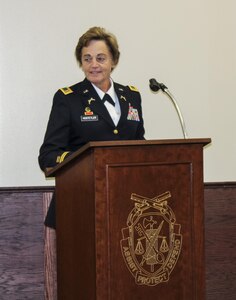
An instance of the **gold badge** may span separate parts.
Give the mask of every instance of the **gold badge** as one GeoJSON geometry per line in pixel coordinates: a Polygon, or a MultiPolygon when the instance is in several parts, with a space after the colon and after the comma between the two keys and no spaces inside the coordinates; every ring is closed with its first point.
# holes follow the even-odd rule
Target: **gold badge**
{"type": "Polygon", "coordinates": [[[85,110],[84,115],[93,115],[93,113],[89,107],[86,107],[85,110]]]}

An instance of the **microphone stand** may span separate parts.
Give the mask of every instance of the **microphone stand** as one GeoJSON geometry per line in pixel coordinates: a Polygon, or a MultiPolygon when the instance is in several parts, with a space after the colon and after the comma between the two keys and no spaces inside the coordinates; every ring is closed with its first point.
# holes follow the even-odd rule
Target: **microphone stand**
{"type": "Polygon", "coordinates": [[[173,104],[176,110],[180,121],[183,134],[185,139],[189,138],[188,137],[186,129],[184,120],[181,112],[177,102],[173,95],[171,93],[166,86],[162,83],[157,83],[160,89],[169,97],[173,104]]]}

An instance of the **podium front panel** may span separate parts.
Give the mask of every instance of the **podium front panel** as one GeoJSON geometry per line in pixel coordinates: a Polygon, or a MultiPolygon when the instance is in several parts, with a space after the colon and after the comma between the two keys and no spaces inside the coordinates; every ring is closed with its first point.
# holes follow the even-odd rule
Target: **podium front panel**
{"type": "Polygon", "coordinates": [[[108,150],[103,150],[102,156],[97,150],[97,160],[101,165],[96,171],[97,180],[104,183],[97,188],[97,209],[100,204],[101,211],[106,211],[105,218],[103,213],[97,214],[97,233],[98,243],[103,242],[103,247],[99,247],[97,258],[101,266],[109,266],[101,278],[97,278],[97,288],[101,287],[101,299],[115,300],[120,299],[153,299],[154,295],[169,299],[204,299],[204,277],[202,273],[203,267],[203,223],[202,216],[203,210],[202,148],[178,147],[173,151],[172,147],[164,146],[157,149],[153,147],[144,147],[141,152],[134,148],[124,150],[121,157],[119,149],[113,149],[111,158],[108,150]],[[101,162],[98,157],[102,157],[101,162]]]}
{"type": "Polygon", "coordinates": [[[58,172],[56,179],[57,211],[58,269],[58,300],[64,300],[142,300],[160,299],[177,300],[205,300],[204,255],[204,229],[203,222],[204,218],[203,203],[203,144],[180,143],[178,144],[140,145],[108,147],[96,147],[88,150],[58,172]]]}

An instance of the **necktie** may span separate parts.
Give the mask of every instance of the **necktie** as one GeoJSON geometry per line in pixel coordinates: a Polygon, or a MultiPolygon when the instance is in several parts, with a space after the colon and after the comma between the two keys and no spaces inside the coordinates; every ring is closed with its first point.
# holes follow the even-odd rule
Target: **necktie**
{"type": "Polygon", "coordinates": [[[113,100],[109,94],[105,94],[102,100],[104,103],[107,101],[114,106],[115,106],[115,104],[113,100]]]}

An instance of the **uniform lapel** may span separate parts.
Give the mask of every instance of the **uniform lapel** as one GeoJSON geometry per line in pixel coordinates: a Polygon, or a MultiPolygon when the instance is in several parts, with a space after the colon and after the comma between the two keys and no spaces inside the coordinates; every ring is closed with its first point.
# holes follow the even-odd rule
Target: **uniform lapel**
{"type": "Polygon", "coordinates": [[[116,83],[114,83],[114,85],[115,91],[118,97],[120,105],[121,112],[121,116],[118,125],[119,125],[125,122],[126,122],[128,114],[129,105],[129,101],[127,93],[125,90],[125,87],[122,86],[116,83]]]}
{"type": "Polygon", "coordinates": [[[98,115],[99,118],[102,118],[111,125],[114,126],[114,124],[105,106],[102,102],[96,91],[93,87],[91,83],[86,79],[82,82],[79,93],[83,96],[82,97],[85,108],[90,109],[93,113],[98,115]]]}

